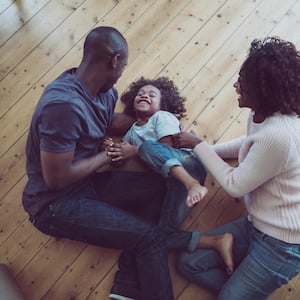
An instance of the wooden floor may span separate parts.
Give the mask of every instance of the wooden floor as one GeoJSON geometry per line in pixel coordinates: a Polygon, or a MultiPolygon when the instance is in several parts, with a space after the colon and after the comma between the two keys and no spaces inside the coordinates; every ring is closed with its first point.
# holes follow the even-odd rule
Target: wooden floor
{"type": "MultiPolygon", "coordinates": [[[[0,0],[0,180],[0,264],[6,262],[27,300],[45,299],[50,300],[80,299],[97,300],[108,299],[108,293],[116,267],[118,251],[100,248],[68,240],[56,240],[40,233],[29,223],[21,205],[21,193],[26,181],[24,147],[32,113],[44,87],[66,68],[77,66],[81,58],[83,41],[86,35],[93,27],[103,25],[114,26],[124,33],[130,48],[129,66],[117,85],[120,93],[134,80],[142,75],[147,77],[168,76],[173,79],[187,99],[188,116],[182,121],[186,130],[192,129],[211,143],[230,139],[245,132],[245,122],[248,111],[238,109],[236,101],[237,97],[232,86],[252,40],[269,35],[276,35],[300,45],[300,0],[114,0],[0,0]]],[[[243,203],[226,195],[209,175],[206,185],[209,189],[209,196],[194,209],[183,225],[184,228],[197,228],[204,231],[245,214],[243,203]]],[[[206,291],[184,280],[174,269],[174,254],[170,254],[170,265],[176,298],[182,300],[214,300],[213,296],[206,291]]],[[[300,299],[300,276],[270,296],[271,300],[300,299]]],[[[118,111],[123,108],[119,104],[118,111]]]]}

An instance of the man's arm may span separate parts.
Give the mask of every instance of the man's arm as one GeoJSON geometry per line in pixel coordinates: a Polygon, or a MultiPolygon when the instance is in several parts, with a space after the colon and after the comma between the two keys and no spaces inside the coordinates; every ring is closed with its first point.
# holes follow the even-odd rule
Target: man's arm
{"type": "Polygon", "coordinates": [[[106,151],[101,152],[94,156],[87,159],[83,159],[78,161],[73,161],[74,155],[74,151],[67,152],[63,153],[53,153],[41,151],[41,161],[43,176],[46,183],[51,190],[60,189],[64,187],[77,182],[91,174],[101,167],[110,163],[111,159],[107,155],[106,151]]]}
{"type": "Polygon", "coordinates": [[[132,117],[127,114],[123,113],[114,113],[112,122],[111,123],[109,128],[108,129],[108,134],[112,136],[123,136],[129,129],[136,120],[136,119],[132,117]]]}

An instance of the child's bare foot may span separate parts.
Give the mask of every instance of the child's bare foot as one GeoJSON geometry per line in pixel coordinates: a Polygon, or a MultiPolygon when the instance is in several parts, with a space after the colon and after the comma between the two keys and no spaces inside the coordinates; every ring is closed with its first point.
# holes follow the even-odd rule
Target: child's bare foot
{"type": "Polygon", "coordinates": [[[230,233],[226,233],[221,235],[215,236],[216,240],[216,249],[220,254],[226,266],[226,270],[228,275],[232,274],[234,269],[233,256],[233,245],[234,239],[232,234],[230,233]]]}
{"type": "Polygon", "coordinates": [[[188,189],[188,196],[186,200],[186,204],[188,207],[192,207],[193,206],[201,200],[202,200],[207,193],[208,191],[206,187],[201,185],[199,182],[194,182],[188,189]]]}

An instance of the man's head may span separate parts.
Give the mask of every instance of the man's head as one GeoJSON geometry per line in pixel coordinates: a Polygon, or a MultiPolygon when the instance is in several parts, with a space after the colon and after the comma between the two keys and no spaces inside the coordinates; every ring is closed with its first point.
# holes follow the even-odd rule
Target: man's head
{"type": "Polygon", "coordinates": [[[85,42],[84,42],[83,57],[80,67],[84,72],[84,76],[89,82],[95,85],[99,84],[99,91],[104,92],[111,88],[115,84],[122,74],[125,67],[128,61],[128,46],[126,40],[120,32],[114,28],[102,26],[93,29],[87,36],[85,42]]]}

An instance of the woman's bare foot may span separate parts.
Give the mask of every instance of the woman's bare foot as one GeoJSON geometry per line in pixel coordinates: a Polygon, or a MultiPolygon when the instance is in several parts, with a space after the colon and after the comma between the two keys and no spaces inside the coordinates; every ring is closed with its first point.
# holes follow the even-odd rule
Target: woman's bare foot
{"type": "Polygon", "coordinates": [[[230,233],[226,233],[221,235],[215,236],[216,240],[215,241],[215,248],[220,254],[226,266],[226,270],[228,275],[232,274],[234,270],[233,255],[233,248],[234,238],[232,234],[230,233]]]}
{"type": "Polygon", "coordinates": [[[206,187],[201,185],[200,183],[195,181],[192,185],[189,186],[188,191],[188,195],[186,200],[186,204],[188,207],[192,207],[193,206],[201,200],[202,200],[207,193],[208,191],[206,187]]]}

